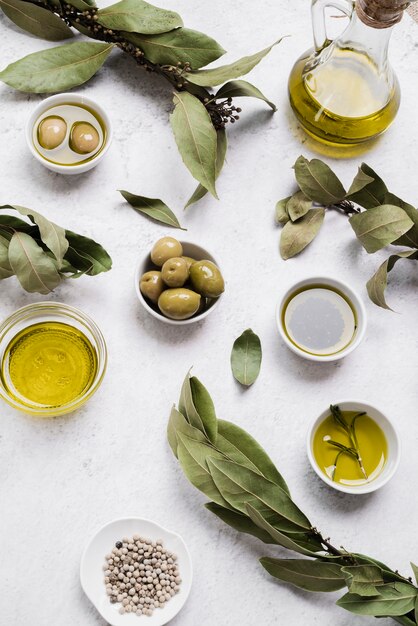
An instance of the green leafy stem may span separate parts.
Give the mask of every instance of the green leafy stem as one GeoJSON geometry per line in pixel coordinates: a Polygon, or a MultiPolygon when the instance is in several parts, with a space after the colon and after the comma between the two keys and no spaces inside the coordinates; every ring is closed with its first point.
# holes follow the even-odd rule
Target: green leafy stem
{"type": "Polygon", "coordinates": [[[208,191],[217,198],[216,180],[224,164],[227,145],[225,134],[225,125],[238,121],[241,108],[233,105],[233,98],[250,97],[264,101],[274,112],[277,108],[258,88],[246,81],[237,79],[251,71],[270,51],[274,44],[254,54],[242,58],[230,64],[208,69],[203,68],[223,55],[225,51],[214,39],[200,32],[184,27],[182,19],[177,13],[154,6],[142,0],[123,0],[100,10],[92,0],[0,0],[0,8],[19,27],[37,36],[54,41],[74,38],[74,29],[95,42],[80,40],[31,54],[7,66],[0,74],[0,80],[20,91],[36,93],[48,93],[69,90],[88,81],[98,72],[113,49],[117,48],[133,58],[139,66],[166,79],[174,91],[174,110],[169,119],[179,151],[186,166],[200,184],[185,206],[198,202],[208,191]],[[211,88],[219,86],[214,93],[211,88]]]}
{"type": "MultiPolygon", "coordinates": [[[[333,546],[313,525],[293,500],[286,482],[262,447],[246,432],[234,424],[217,418],[213,402],[206,388],[196,377],[187,375],[182,387],[178,408],[172,407],[167,433],[170,446],[188,480],[211,500],[206,507],[224,522],[238,531],[252,535],[267,544],[274,544],[299,554],[299,559],[261,558],[261,564],[273,577],[307,591],[316,592],[329,592],[347,588],[347,592],[337,602],[338,606],[356,614],[378,617],[392,617],[396,622],[405,626],[418,625],[418,589],[411,578],[406,578],[383,563],[370,557],[333,546]]],[[[418,567],[412,564],[414,575],[418,577],[418,567]]]]}
{"type": "Polygon", "coordinates": [[[337,176],[326,163],[318,159],[309,160],[301,155],[293,166],[298,189],[294,194],[279,201],[276,205],[276,222],[283,226],[280,241],[280,252],[283,259],[287,260],[301,253],[318,235],[324,222],[326,209],[337,210],[349,217],[350,224],[357,238],[368,254],[372,254],[390,246],[400,246],[407,249],[392,253],[367,283],[368,294],[373,303],[383,308],[390,309],[385,298],[389,273],[400,259],[418,260],[418,209],[406,202],[390,191],[384,182],[371,167],[364,163],[360,167],[347,192],[337,176]]]}
{"type": "Polygon", "coordinates": [[[365,480],[368,481],[368,476],[364,466],[362,456],[358,442],[355,425],[358,418],[367,415],[363,412],[357,413],[353,418],[349,425],[345,419],[339,407],[332,405],[330,407],[331,414],[334,420],[343,430],[348,436],[351,446],[349,447],[334,440],[329,436],[324,437],[325,442],[339,450],[333,465],[334,468],[332,478],[334,480],[338,462],[342,454],[347,454],[355,459],[357,462],[365,480]]]}

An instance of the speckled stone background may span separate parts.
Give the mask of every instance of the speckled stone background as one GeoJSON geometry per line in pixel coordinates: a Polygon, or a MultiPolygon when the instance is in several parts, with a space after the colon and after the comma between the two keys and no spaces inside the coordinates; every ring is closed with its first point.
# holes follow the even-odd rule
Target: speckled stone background
{"type": "MultiPolygon", "coordinates": [[[[368,302],[364,285],[384,255],[367,256],[356,241],[344,217],[328,214],[325,227],[310,250],[294,260],[283,262],[278,255],[279,230],[272,219],[275,201],[292,191],[292,165],[299,154],[313,156],[313,147],[298,128],[287,105],[286,82],[293,60],[311,44],[309,0],[208,1],[164,0],[164,5],[179,10],[188,26],[210,33],[229,49],[226,61],[262,48],[286,33],[290,35],[253,72],[250,79],[279,105],[275,116],[259,102],[243,101],[242,121],[230,129],[228,161],[218,185],[220,202],[208,198],[183,215],[182,207],[195,185],[183,166],[169,129],[170,93],[158,78],[138,71],[133,62],[115,51],[102,72],[79,91],[99,100],[113,118],[115,137],[110,153],[98,168],[77,178],[52,174],[30,157],[24,141],[24,122],[40,97],[17,93],[0,85],[0,133],[1,201],[33,207],[63,226],[94,237],[108,249],[114,260],[113,271],[94,279],[86,277],[58,288],[52,299],[80,307],[96,319],[106,337],[110,355],[109,368],[101,390],[84,409],[69,417],[40,421],[0,406],[0,623],[9,626],[105,626],[79,586],[79,559],[86,539],[101,525],[116,517],[135,515],[149,517],[184,535],[193,557],[195,576],[190,600],[173,623],[179,626],[323,625],[356,626],[368,622],[333,606],[338,594],[315,596],[275,583],[256,562],[261,555],[282,553],[229,530],[203,508],[204,498],[185,481],[164,438],[168,414],[190,365],[211,391],[220,416],[234,421],[250,431],[266,447],[290,483],[295,498],[318,527],[338,545],[374,556],[407,573],[410,559],[417,562],[418,388],[418,275],[415,263],[398,264],[388,297],[399,315],[378,309],[368,302]],[[142,311],[133,291],[133,268],[157,238],[170,232],[133,212],[119,197],[118,188],[166,200],[189,229],[184,237],[208,247],[220,261],[228,285],[220,307],[204,322],[181,330],[161,324],[142,311]],[[393,418],[401,434],[403,453],[399,472],[389,485],[374,495],[356,498],[332,492],[311,472],[304,449],[308,424],[327,404],[344,399],[363,399],[379,406],[393,418]],[[275,302],[288,284],[307,275],[329,273],[349,281],[364,296],[370,319],[366,342],[345,361],[327,365],[309,364],[290,353],[278,339],[274,316],[275,302]],[[233,340],[249,325],[261,336],[264,352],[261,376],[253,388],[243,392],[232,378],[228,359],[233,340]]],[[[331,162],[347,184],[363,158],[389,182],[393,191],[416,205],[418,201],[417,150],[418,28],[408,16],[393,34],[391,56],[403,88],[402,108],[392,129],[366,154],[331,162]]],[[[1,66],[50,45],[20,32],[2,15],[0,19],[1,66]]],[[[21,306],[44,298],[24,293],[13,278],[0,284],[0,317],[5,317],[21,306]]]]}

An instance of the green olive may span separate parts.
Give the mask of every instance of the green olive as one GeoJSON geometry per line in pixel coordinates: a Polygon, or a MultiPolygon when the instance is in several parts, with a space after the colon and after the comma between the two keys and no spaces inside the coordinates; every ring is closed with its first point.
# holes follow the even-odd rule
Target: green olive
{"type": "Polygon", "coordinates": [[[56,116],[50,116],[43,119],[40,123],[37,130],[37,136],[39,144],[45,149],[50,150],[57,148],[63,141],[66,135],[67,129],[67,124],[63,118],[56,116]]]}
{"type": "Polygon", "coordinates": [[[166,285],[172,288],[183,286],[189,277],[189,271],[187,261],[181,257],[175,257],[167,260],[162,267],[162,279],[166,285]]]}
{"type": "Polygon", "coordinates": [[[186,260],[188,266],[188,270],[190,270],[191,265],[196,262],[196,259],[190,258],[192,257],[185,256],[181,257],[186,260]]]}
{"type": "Polygon", "coordinates": [[[193,316],[199,309],[201,299],[200,295],[188,289],[180,288],[168,289],[161,294],[158,301],[158,306],[161,312],[167,317],[174,320],[184,320],[193,316]]]}
{"type": "Polygon", "coordinates": [[[87,154],[92,152],[97,149],[100,140],[98,131],[96,129],[93,125],[87,122],[75,122],[71,128],[69,145],[73,151],[79,154],[87,154]]]}
{"type": "Polygon", "coordinates": [[[182,246],[180,242],[172,237],[164,237],[156,242],[153,247],[151,253],[151,259],[154,264],[160,267],[162,267],[167,260],[176,257],[181,257],[183,252],[182,246]]]}
{"type": "Polygon", "coordinates": [[[202,260],[193,263],[190,269],[190,278],[193,288],[194,289],[203,296],[209,298],[217,298],[223,293],[225,285],[224,284],[224,280],[218,267],[213,262],[206,260],[202,260]]]}
{"type": "Polygon", "coordinates": [[[143,295],[154,303],[157,304],[159,298],[165,287],[162,277],[161,272],[157,271],[149,271],[144,273],[140,281],[140,290],[143,295]]]}

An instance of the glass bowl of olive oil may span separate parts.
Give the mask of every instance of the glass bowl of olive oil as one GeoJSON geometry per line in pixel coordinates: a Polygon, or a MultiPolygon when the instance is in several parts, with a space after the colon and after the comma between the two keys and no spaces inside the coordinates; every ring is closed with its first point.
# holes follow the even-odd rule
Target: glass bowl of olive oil
{"type": "Polygon", "coordinates": [[[330,277],[312,277],[303,280],[291,286],[280,299],[277,308],[276,319],[279,332],[284,342],[292,351],[306,359],[318,362],[326,362],[335,361],[345,357],[359,346],[365,334],[367,321],[365,307],[360,297],[348,284],[330,277]]]}
{"type": "Polygon", "coordinates": [[[41,417],[53,417],[71,412],[82,406],[95,392],[101,384],[107,365],[107,349],[102,333],[93,320],[80,310],[61,303],[43,302],[26,306],[17,310],[0,325],[0,397],[13,407],[26,413],[41,417]]]}
{"type": "Polygon", "coordinates": [[[314,421],[309,430],[307,440],[307,454],[313,469],[324,482],[336,490],[351,494],[363,494],[372,492],[382,487],[391,479],[398,467],[400,459],[400,443],[395,427],[388,417],[376,408],[363,402],[343,401],[330,406],[314,421]]]}

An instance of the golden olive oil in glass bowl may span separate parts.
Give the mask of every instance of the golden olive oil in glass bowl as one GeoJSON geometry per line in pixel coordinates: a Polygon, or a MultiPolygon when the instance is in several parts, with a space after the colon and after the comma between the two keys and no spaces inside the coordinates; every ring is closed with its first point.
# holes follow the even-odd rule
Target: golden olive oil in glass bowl
{"type": "Polygon", "coordinates": [[[102,333],[93,320],[81,311],[65,304],[50,302],[44,302],[29,305],[18,310],[5,320],[0,326],[0,397],[13,407],[29,414],[41,417],[53,417],[71,412],[83,405],[95,392],[102,382],[107,363],[107,349],[102,333]]]}

